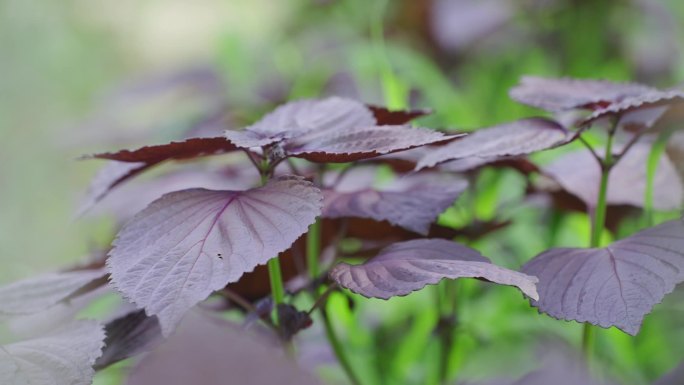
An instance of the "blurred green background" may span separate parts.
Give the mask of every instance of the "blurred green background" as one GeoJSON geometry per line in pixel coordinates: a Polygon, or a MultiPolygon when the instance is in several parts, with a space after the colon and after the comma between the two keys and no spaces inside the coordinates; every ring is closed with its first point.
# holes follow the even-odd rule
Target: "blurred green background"
{"type": "MultiPolygon", "coordinates": [[[[470,129],[539,113],[509,100],[507,91],[524,74],[635,80],[658,86],[672,86],[684,81],[682,48],[684,5],[680,0],[483,0],[220,0],[74,1],[0,0],[0,276],[2,283],[77,263],[93,249],[106,247],[112,236],[113,220],[106,217],[74,219],[79,199],[100,162],[76,162],[80,154],[173,139],[220,105],[230,111],[222,126],[243,126],[286,99],[337,94],[392,107],[430,107],[436,112],[419,123],[434,128],[470,129]]],[[[480,283],[465,283],[460,290],[471,298],[462,308],[461,335],[450,369],[461,378],[487,378],[521,373],[534,366],[536,341],[556,335],[577,345],[581,327],[536,314],[514,290],[484,288],[480,283]]],[[[344,325],[354,361],[371,384],[436,383],[429,361],[436,348],[431,335],[436,317],[429,294],[421,293],[389,302],[365,301],[355,309],[362,317],[350,314],[342,296],[331,299],[339,302],[340,325],[344,325]]],[[[493,217],[500,210],[517,221],[499,237],[476,244],[498,263],[514,268],[551,245],[585,246],[588,238],[587,217],[581,214],[564,215],[564,226],[549,245],[545,215],[532,207],[514,207],[524,192],[524,181],[512,172],[491,171],[479,177],[488,192],[477,199],[477,215],[481,218],[493,217]]],[[[646,384],[684,359],[683,306],[678,292],[666,304],[658,306],[638,337],[630,338],[616,330],[599,332],[596,357],[611,374],[630,384],[646,384]]],[[[96,383],[118,383],[118,371],[99,373],[96,383]]],[[[445,223],[458,222],[460,206],[442,216],[445,223]]],[[[334,367],[324,370],[333,383],[345,381],[334,367]]]]}

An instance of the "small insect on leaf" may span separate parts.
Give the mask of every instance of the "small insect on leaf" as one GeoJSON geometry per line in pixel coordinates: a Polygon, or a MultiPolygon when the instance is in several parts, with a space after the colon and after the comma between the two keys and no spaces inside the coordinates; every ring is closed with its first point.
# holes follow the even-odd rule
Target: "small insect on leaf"
{"type": "Polygon", "coordinates": [[[523,267],[522,272],[537,276],[540,299],[531,301],[533,306],[555,318],[590,323],[606,328],[614,326],[632,335],[636,335],[646,314],[681,282],[684,281],[684,221],[675,220],[642,231],[632,236],[616,242],[606,248],[592,249],[559,248],[549,250],[535,257],[523,267]]]}
{"type": "Polygon", "coordinates": [[[103,329],[98,323],[91,321],[78,321],[53,333],[35,338],[6,345],[0,347],[0,384],[62,385],[91,385],[94,373],[92,366],[97,358],[101,355],[103,343],[105,336],[103,329]]]}
{"type": "Polygon", "coordinates": [[[321,211],[322,194],[310,182],[298,177],[280,177],[259,188],[243,191],[220,191],[201,189],[191,189],[168,194],[153,203],[134,218],[119,232],[108,260],[108,267],[113,285],[133,302],[158,318],[165,336],[169,335],[175,326],[190,308],[230,282],[235,282],[245,273],[266,262],[288,248],[314,221],[321,211]]]}
{"type": "Polygon", "coordinates": [[[514,286],[531,298],[538,299],[536,288],[537,278],[494,265],[477,251],[454,242],[440,239],[418,239],[394,244],[384,249],[376,256],[360,265],[338,264],[330,271],[330,277],[342,287],[369,298],[388,299],[397,296],[402,296],[421,289],[427,285],[436,284],[443,279],[472,278],[480,278],[495,283],[514,286]]]}

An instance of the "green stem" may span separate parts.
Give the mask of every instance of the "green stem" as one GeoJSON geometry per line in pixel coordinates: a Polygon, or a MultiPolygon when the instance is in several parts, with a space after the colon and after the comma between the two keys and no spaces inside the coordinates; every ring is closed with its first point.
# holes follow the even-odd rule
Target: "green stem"
{"type": "Polygon", "coordinates": [[[285,292],[283,282],[279,258],[276,257],[269,260],[267,266],[268,266],[269,278],[274,306],[276,310],[276,323],[277,325],[279,320],[277,314],[277,305],[284,303],[285,292]]]}
{"type": "MultiPolygon", "coordinates": [[[[274,308],[274,324],[278,327],[280,324],[280,320],[278,308],[278,305],[284,303],[285,293],[280,262],[277,256],[268,261],[267,265],[269,274],[269,279],[274,308]]],[[[263,159],[260,165],[261,186],[265,185],[269,179],[269,171],[270,165],[267,159],[263,159]]]]}
{"type": "Polygon", "coordinates": [[[665,131],[661,133],[653,144],[647,161],[646,187],[644,201],[644,214],[646,226],[650,227],[654,225],[654,211],[653,207],[654,193],[654,182],[655,176],[661,155],[665,151],[667,143],[672,132],[670,131],[665,131]]]}
{"type": "Polygon", "coordinates": [[[350,381],[354,385],[360,385],[362,384],[358,377],[354,371],[341,343],[337,335],[336,334],[327,312],[327,304],[324,304],[321,308],[321,315],[323,320],[326,336],[340,364],[350,381]]]}
{"type": "Polygon", "coordinates": [[[321,248],[321,224],[319,218],[316,222],[309,227],[309,231],[306,238],[307,262],[308,273],[312,280],[316,280],[320,273],[319,270],[319,259],[321,248]]]}
{"type": "MultiPolygon", "coordinates": [[[[610,172],[615,163],[612,151],[614,135],[617,129],[617,125],[619,120],[615,118],[608,135],[604,158],[598,159],[601,170],[601,176],[599,192],[592,221],[591,232],[590,247],[595,248],[600,246],[603,233],[605,227],[607,208],[607,195],[610,172]]],[[[585,323],[583,327],[582,344],[582,349],[587,361],[590,361],[593,353],[593,348],[595,337],[594,327],[590,323],[585,323]]]]}

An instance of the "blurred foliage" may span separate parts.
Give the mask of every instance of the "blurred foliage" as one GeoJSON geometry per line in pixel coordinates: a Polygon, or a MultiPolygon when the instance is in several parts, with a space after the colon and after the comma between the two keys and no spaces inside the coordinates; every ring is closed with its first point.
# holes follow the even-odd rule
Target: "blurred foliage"
{"type": "MultiPolygon", "coordinates": [[[[679,45],[683,37],[684,3],[678,0],[510,0],[411,0],[169,1],[1,0],[0,5],[0,257],[0,281],[4,282],[77,262],[91,250],[106,247],[112,236],[112,220],[73,220],[76,200],[97,164],[72,162],[77,155],[120,145],[173,138],[204,111],[202,105],[178,109],[174,100],[150,114],[123,110],[133,116],[116,126],[111,123],[111,98],[117,86],[156,77],[190,67],[215,67],[224,87],[221,103],[228,107],[233,126],[245,125],[277,104],[290,99],[336,94],[394,107],[429,107],[436,112],[419,123],[433,128],[466,130],[539,113],[513,102],[507,96],[509,88],[524,74],[635,80],[666,87],[684,81],[684,67],[679,45]],[[117,137],[124,124],[134,128],[117,137]]],[[[522,374],[536,365],[535,350],[540,341],[559,338],[573,345],[579,344],[581,326],[540,315],[514,290],[473,282],[457,283],[458,326],[452,331],[456,347],[449,358],[452,380],[488,378],[522,374]]],[[[369,384],[437,384],[434,326],[439,316],[431,289],[386,302],[334,294],[329,305],[356,367],[369,384]]],[[[583,214],[547,213],[531,204],[519,204],[526,185],[515,172],[488,170],[478,177],[474,194],[467,194],[439,220],[446,224],[465,223],[471,219],[516,218],[510,227],[473,245],[504,266],[516,268],[537,253],[551,246],[586,246],[589,238],[588,218],[583,214]]],[[[647,384],[684,359],[684,297],[677,291],[648,318],[636,339],[615,330],[598,331],[596,367],[627,384],[647,384]]],[[[96,384],[119,384],[125,363],[98,374],[96,384]]],[[[346,383],[343,374],[327,359],[320,372],[333,383],[346,383]]],[[[640,226],[639,217],[625,224],[627,234],[640,226]]],[[[540,154],[540,162],[554,155],[540,154]]]]}

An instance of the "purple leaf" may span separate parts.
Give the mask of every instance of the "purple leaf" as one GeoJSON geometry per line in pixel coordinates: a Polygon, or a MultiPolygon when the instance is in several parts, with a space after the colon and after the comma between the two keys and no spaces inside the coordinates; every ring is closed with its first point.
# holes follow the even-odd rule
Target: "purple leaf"
{"type": "Polygon", "coordinates": [[[226,130],[225,135],[231,142],[242,148],[251,148],[278,145],[278,149],[283,151],[282,156],[295,156],[315,162],[347,162],[374,157],[384,154],[453,139],[438,132],[401,125],[381,125],[387,122],[405,122],[426,113],[422,111],[390,111],[377,107],[370,107],[353,100],[334,97],[328,99],[295,101],[281,106],[253,125],[241,131],[226,130]]]}
{"type": "Polygon", "coordinates": [[[470,278],[481,278],[495,283],[517,287],[526,295],[532,298],[538,298],[535,286],[536,278],[494,265],[477,251],[454,242],[440,239],[418,239],[394,244],[384,249],[375,257],[360,265],[338,264],[330,271],[330,277],[341,286],[365,297],[387,299],[397,296],[403,296],[431,284],[435,284],[443,279],[470,278]]]}
{"type": "Polygon", "coordinates": [[[637,95],[631,96],[602,108],[595,111],[580,124],[585,125],[589,125],[600,119],[611,116],[618,116],[623,115],[629,112],[645,109],[649,109],[653,111],[654,108],[659,107],[670,106],[675,104],[684,102],[684,92],[676,90],[662,91],[656,89],[637,95]]]}
{"type": "Polygon", "coordinates": [[[558,248],[549,250],[539,255],[525,265],[522,272],[539,277],[538,285],[541,300],[531,302],[541,311],[555,318],[595,324],[605,328],[615,326],[632,335],[636,335],[645,315],[684,279],[684,221],[675,220],[642,231],[632,236],[616,242],[606,248],[588,249],[558,248]]]}
{"type": "Polygon", "coordinates": [[[79,215],[84,213],[108,194],[110,190],[127,180],[158,164],[168,160],[182,160],[211,155],[228,153],[239,149],[223,137],[209,137],[207,138],[193,138],[178,142],[172,142],[160,145],[146,146],[133,150],[123,150],[112,153],[100,153],[84,157],[84,159],[107,159],[117,162],[111,162],[96,175],[91,184],[84,203],[78,210],[79,215]]]}
{"type": "Polygon", "coordinates": [[[167,385],[186,385],[191,384],[214,385],[236,384],[243,385],[283,384],[312,385],[319,384],[318,380],[281,354],[282,349],[272,346],[259,335],[254,335],[220,319],[215,319],[203,314],[192,314],[169,340],[156,351],[145,357],[131,373],[127,385],[138,385],[162,384],[167,385]]]}
{"type": "Polygon", "coordinates": [[[676,170],[680,177],[680,181],[684,182],[684,132],[680,131],[673,134],[668,142],[666,149],[666,153],[668,157],[671,161],[676,170]]]}
{"type": "Polygon", "coordinates": [[[420,160],[416,168],[418,170],[436,165],[443,162],[474,157],[489,158],[523,155],[559,146],[567,143],[573,139],[573,135],[554,121],[542,118],[529,118],[491,127],[481,129],[459,140],[436,149],[420,160]]]}
{"type": "Polygon", "coordinates": [[[453,140],[463,135],[445,135],[439,132],[427,129],[404,126],[368,126],[366,127],[357,127],[341,131],[325,130],[313,132],[296,138],[287,142],[284,147],[286,154],[292,156],[306,159],[313,162],[350,162],[431,144],[453,140]]]}
{"type": "Polygon", "coordinates": [[[431,114],[431,110],[424,109],[418,110],[390,110],[384,107],[371,105],[367,105],[373,114],[375,120],[375,124],[380,125],[403,125],[415,119],[431,114]]]}
{"type": "Polygon", "coordinates": [[[211,155],[236,151],[238,148],[226,139],[222,137],[208,137],[204,138],[191,138],[183,141],[151,146],[146,146],[133,150],[123,150],[112,153],[101,153],[88,156],[85,158],[92,158],[113,160],[123,162],[131,162],[135,163],[140,162],[148,164],[148,167],[167,160],[182,160],[211,155]]]}
{"type": "Polygon", "coordinates": [[[94,368],[99,370],[120,361],[148,351],[152,349],[162,341],[161,329],[158,321],[156,317],[148,317],[143,310],[137,310],[113,320],[106,324],[105,329],[106,337],[104,341],[105,346],[102,354],[95,363],[94,368]]]}
{"type": "Polygon", "coordinates": [[[292,138],[314,131],[327,130],[343,132],[352,128],[359,127],[374,126],[376,122],[371,110],[361,103],[353,100],[335,97],[319,100],[301,100],[288,103],[279,107],[251,126],[246,127],[244,131],[237,131],[227,130],[225,134],[227,138],[238,146],[245,148],[260,147],[292,138]]]}
{"type": "MultiPolygon", "coordinates": [[[[544,173],[554,179],[567,191],[581,199],[589,207],[594,207],[597,202],[601,171],[600,167],[589,151],[581,150],[562,155],[550,164],[542,168],[544,173]]],[[[614,205],[630,205],[643,208],[646,184],[646,166],[651,147],[648,143],[636,143],[614,167],[610,173],[608,186],[607,203],[614,205]]],[[[672,210],[680,207],[684,197],[682,184],[675,168],[668,158],[664,156],[659,160],[654,181],[654,208],[662,210],[672,210]]]]}
{"type": "Polygon", "coordinates": [[[523,76],[519,84],[510,90],[511,98],[521,103],[553,112],[575,109],[595,109],[608,106],[621,101],[629,97],[639,97],[656,89],[644,85],[632,83],[619,83],[602,80],[593,80],[562,78],[558,79],[529,76],[523,76]]]}
{"type": "Polygon", "coordinates": [[[662,377],[652,384],[654,385],[679,385],[684,383],[684,364],[679,364],[679,365],[662,377]]]}
{"type": "MultiPolygon", "coordinates": [[[[323,217],[333,218],[354,217],[374,219],[380,221],[386,220],[390,223],[424,235],[428,233],[430,226],[444,210],[451,206],[458,197],[467,187],[467,181],[456,176],[433,173],[420,173],[407,175],[396,179],[391,183],[381,188],[374,188],[369,184],[355,187],[351,189],[343,189],[343,182],[334,188],[324,190],[324,200],[323,217]]],[[[357,180],[355,171],[362,169],[355,169],[345,175],[345,179],[357,180]]]]}
{"type": "Polygon", "coordinates": [[[99,170],[95,177],[92,180],[83,202],[78,210],[77,216],[83,215],[102,199],[114,188],[120,184],[145,170],[149,167],[147,163],[141,162],[131,163],[127,162],[109,161],[106,166],[99,170]]]}
{"type": "Polygon", "coordinates": [[[113,285],[134,303],[146,310],[148,315],[157,315],[165,337],[169,334],[188,309],[231,282],[235,282],[245,273],[266,262],[288,248],[308,227],[320,213],[322,194],[309,182],[297,177],[284,177],[273,180],[262,187],[245,191],[217,191],[202,189],[190,189],[169,194],[154,202],[139,214],[120,231],[107,261],[113,285]]]}
{"type": "Polygon", "coordinates": [[[71,299],[90,284],[106,276],[105,270],[86,270],[49,274],[15,282],[0,288],[0,319],[15,316],[32,314],[46,310],[64,301],[71,299]]]}
{"type": "Polygon", "coordinates": [[[56,332],[33,339],[14,343],[0,347],[0,383],[5,384],[58,385],[91,385],[94,373],[92,366],[96,358],[100,356],[104,337],[104,333],[100,325],[92,321],[78,321],[56,332]]]}

